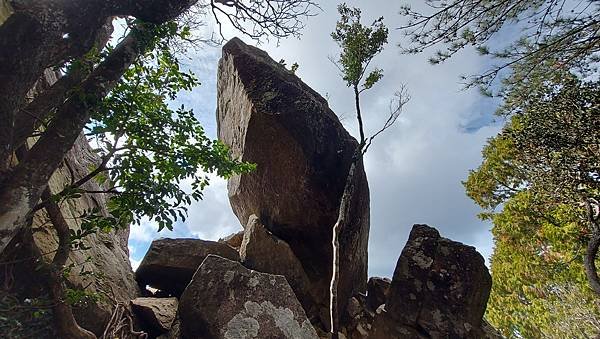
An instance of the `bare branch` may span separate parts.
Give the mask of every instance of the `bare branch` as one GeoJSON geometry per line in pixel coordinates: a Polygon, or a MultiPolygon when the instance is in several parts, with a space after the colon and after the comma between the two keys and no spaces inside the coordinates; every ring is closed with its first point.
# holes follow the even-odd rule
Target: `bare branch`
{"type": "Polygon", "coordinates": [[[320,9],[317,3],[310,0],[288,0],[239,1],[223,0],[210,0],[211,11],[219,27],[220,35],[224,39],[220,17],[224,17],[233,27],[242,33],[254,39],[260,39],[272,37],[278,40],[290,36],[299,36],[300,31],[305,27],[303,20],[304,18],[316,15],[315,9],[320,9]]]}
{"type": "Polygon", "coordinates": [[[407,23],[397,28],[410,39],[405,46],[400,46],[404,52],[410,54],[419,53],[436,46],[440,48],[429,61],[435,64],[445,61],[467,46],[473,46],[482,54],[491,56],[500,62],[484,73],[467,78],[466,87],[480,86],[487,91],[498,79],[505,78],[499,74],[520,64],[524,75],[520,81],[527,81],[531,73],[546,60],[553,60],[557,67],[576,70],[581,73],[590,72],[590,62],[597,58],[600,47],[600,22],[598,18],[598,7],[593,7],[596,1],[586,0],[571,2],[564,0],[531,1],[523,0],[496,0],[492,1],[472,0],[428,0],[426,5],[435,10],[430,15],[412,10],[409,6],[402,7],[401,14],[407,19],[407,23]],[[511,24],[520,28],[521,34],[493,51],[486,46],[501,29],[511,24]]]}
{"type": "Polygon", "coordinates": [[[369,137],[367,143],[362,151],[363,155],[365,154],[371,145],[374,139],[383,132],[394,125],[403,110],[403,108],[410,99],[410,96],[407,92],[406,86],[402,85],[399,91],[395,92],[394,97],[390,100],[389,107],[389,115],[387,119],[379,130],[369,137]]]}

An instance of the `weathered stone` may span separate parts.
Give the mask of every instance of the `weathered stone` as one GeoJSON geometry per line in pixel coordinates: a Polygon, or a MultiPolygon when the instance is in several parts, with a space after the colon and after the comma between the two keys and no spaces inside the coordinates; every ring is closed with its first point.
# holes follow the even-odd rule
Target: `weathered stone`
{"type": "Polygon", "coordinates": [[[178,306],[178,302],[176,298],[154,298],[140,297],[131,301],[132,309],[136,316],[141,320],[144,325],[144,329],[156,335],[164,333],[170,330],[175,319],[178,306]]]}
{"type": "MultiPolygon", "coordinates": [[[[127,243],[129,231],[129,227],[108,232],[98,232],[87,236],[83,240],[86,250],[71,251],[67,265],[75,264],[77,268],[71,272],[67,278],[67,282],[71,287],[83,289],[91,293],[102,291],[114,295],[115,301],[126,303],[137,296],[138,290],[129,260],[127,243]],[[111,291],[107,286],[119,286],[111,291]],[[81,275],[82,271],[90,274],[81,275]]],[[[72,182],[73,178],[77,180],[88,174],[90,170],[99,164],[100,160],[97,154],[91,148],[82,134],[77,140],[49,181],[49,187],[52,193],[57,193],[72,182]]],[[[84,194],[79,198],[67,200],[59,204],[61,211],[71,230],[76,231],[81,229],[81,216],[86,210],[97,209],[101,215],[108,215],[107,204],[108,196],[104,194],[84,194]]],[[[101,334],[110,317],[114,306],[111,301],[103,299],[93,302],[88,302],[76,306],[74,314],[79,324],[97,334],[101,334]]],[[[34,215],[32,227],[38,229],[34,234],[34,241],[42,253],[49,253],[45,258],[50,261],[57,246],[55,231],[44,210],[40,210],[34,215]]],[[[101,191],[104,187],[93,180],[82,185],[82,189],[93,191],[101,191]]]]}
{"type": "Polygon", "coordinates": [[[179,314],[183,338],[222,338],[227,339],[240,338],[292,338],[296,339],[311,338],[318,338],[314,329],[306,317],[305,313],[286,280],[283,276],[263,273],[245,268],[240,263],[213,255],[208,255],[195,274],[181,297],[179,307],[179,314]]]}
{"type": "Polygon", "coordinates": [[[148,285],[152,287],[169,293],[175,296],[179,296],[190,281],[195,272],[207,255],[211,254],[215,254],[232,260],[239,261],[239,254],[235,249],[226,244],[212,241],[207,241],[198,239],[180,238],[176,239],[162,238],[153,241],[148,251],[139,266],[136,272],[136,279],[141,286],[148,285]]]}
{"type": "Polygon", "coordinates": [[[223,238],[221,238],[217,241],[228,244],[230,246],[239,250],[241,246],[243,239],[244,235],[244,231],[242,229],[242,231],[235,233],[229,235],[223,238]]]}
{"type": "Polygon", "coordinates": [[[245,267],[266,273],[283,275],[287,280],[290,286],[303,307],[309,318],[313,318],[317,316],[317,310],[314,310],[314,302],[310,294],[310,282],[300,262],[287,243],[270,233],[255,215],[251,215],[246,226],[244,235],[240,250],[240,260],[245,267]]]}
{"type": "MultiPolygon", "coordinates": [[[[230,147],[233,157],[257,164],[257,169],[251,173],[232,177],[228,183],[230,201],[234,211],[241,223],[245,223],[251,214],[256,214],[273,234],[287,242],[302,263],[314,289],[323,312],[327,314],[332,253],[331,236],[346,178],[357,142],[343,127],[336,115],[328,106],[327,101],[283,66],[270,58],[267,53],[233,38],[223,48],[223,56],[219,62],[218,83],[218,137],[230,147]]],[[[356,198],[351,207],[350,223],[342,229],[340,240],[340,279],[338,287],[340,309],[344,309],[348,299],[353,295],[366,290],[367,272],[367,249],[369,226],[369,190],[362,163],[360,163],[355,178],[356,198]]]]}
{"type": "Polygon", "coordinates": [[[356,297],[351,297],[346,308],[349,318],[354,318],[360,316],[363,311],[363,308],[360,302],[356,297]]]}
{"type": "Polygon", "coordinates": [[[371,277],[367,284],[367,296],[366,301],[369,308],[374,311],[381,305],[386,303],[386,300],[389,293],[389,289],[392,281],[388,278],[375,277],[371,277]]]}
{"type": "Polygon", "coordinates": [[[357,334],[352,338],[356,337],[361,338],[367,338],[369,334],[367,330],[364,328],[362,324],[358,324],[356,328],[356,332],[357,334]]]}
{"type": "Polygon", "coordinates": [[[0,0],[0,25],[2,25],[11,14],[12,16],[13,10],[8,0],[0,0]]]}
{"type": "Polygon", "coordinates": [[[359,294],[354,296],[349,300],[346,311],[348,320],[343,329],[349,339],[363,339],[368,337],[373,319],[373,312],[367,306],[366,296],[362,294],[359,294]]]}
{"type": "MultiPolygon", "coordinates": [[[[178,317],[177,316],[171,326],[171,328],[168,333],[163,334],[156,338],[159,339],[181,339],[182,337],[180,329],[180,321],[178,317]]],[[[193,339],[202,339],[199,337],[197,337],[193,339]]]]}
{"type": "Polygon", "coordinates": [[[440,237],[437,230],[425,225],[414,225],[406,245],[398,261],[392,281],[387,301],[381,312],[376,315],[373,338],[405,338],[409,337],[420,338],[483,338],[482,321],[491,287],[491,277],[485,265],[483,257],[472,247],[440,237]]]}
{"type": "MultiPolygon", "coordinates": [[[[114,297],[115,301],[125,303],[136,297],[139,291],[135,282],[129,259],[127,243],[129,232],[129,226],[107,232],[99,232],[89,235],[82,239],[82,248],[70,253],[66,265],[75,265],[65,280],[67,287],[84,290],[89,293],[107,293],[114,297]],[[112,292],[109,286],[119,286],[112,292]]],[[[0,261],[8,261],[3,256],[11,256],[19,263],[12,267],[8,266],[0,271],[0,280],[9,282],[14,281],[18,283],[13,286],[6,285],[11,291],[23,299],[32,299],[47,294],[45,286],[31,273],[38,268],[38,263],[29,261],[31,254],[28,237],[23,238],[22,231],[2,254],[0,261]]],[[[49,189],[54,195],[88,174],[91,168],[96,168],[101,161],[97,153],[93,151],[83,134],[81,133],[48,182],[49,189]]],[[[81,230],[82,215],[87,211],[94,209],[101,215],[108,216],[107,202],[108,194],[98,193],[94,194],[84,194],[80,197],[59,202],[59,208],[71,231],[81,230]]],[[[104,298],[94,301],[90,300],[74,305],[74,315],[79,325],[97,334],[101,334],[111,315],[114,305],[112,301],[104,298]]],[[[33,215],[31,227],[35,244],[48,262],[52,260],[57,248],[57,234],[44,208],[40,209],[33,215]]],[[[26,101],[33,100],[37,95],[51,87],[57,80],[60,74],[55,70],[47,69],[26,95],[26,101]]],[[[83,184],[80,188],[97,192],[107,189],[109,183],[100,184],[94,179],[83,184]]],[[[33,137],[26,142],[29,148],[33,143],[33,137]]]]}

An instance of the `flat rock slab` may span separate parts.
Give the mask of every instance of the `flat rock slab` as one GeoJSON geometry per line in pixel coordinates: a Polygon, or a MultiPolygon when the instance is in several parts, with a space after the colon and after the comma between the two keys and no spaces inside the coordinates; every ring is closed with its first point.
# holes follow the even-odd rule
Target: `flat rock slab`
{"type": "Polygon", "coordinates": [[[253,338],[292,339],[318,339],[316,333],[286,280],[283,276],[263,273],[245,268],[240,263],[214,255],[209,255],[194,275],[192,280],[180,298],[179,313],[183,338],[212,338],[235,339],[253,338]]]}
{"type": "Polygon", "coordinates": [[[239,261],[239,254],[235,249],[224,243],[194,239],[176,238],[178,239],[162,238],[153,241],[148,251],[139,266],[136,272],[136,279],[141,286],[147,285],[165,292],[169,293],[174,296],[179,296],[183,291],[202,262],[210,254],[215,254],[232,260],[239,261]]]}

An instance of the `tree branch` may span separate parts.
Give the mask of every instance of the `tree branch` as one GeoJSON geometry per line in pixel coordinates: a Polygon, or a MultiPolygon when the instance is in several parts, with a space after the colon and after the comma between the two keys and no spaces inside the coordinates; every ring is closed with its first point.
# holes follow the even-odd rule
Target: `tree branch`
{"type": "MultiPolygon", "coordinates": [[[[70,252],[70,238],[69,227],[59,207],[56,203],[50,202],[46,206],[46,210],[54,228],[57,232],[58,238],[57,250],[51,263],[47,263],[43,257],[33,238],[30,239],[33,255],[39,257],[38,261],[40,268],[38,271],[46,285],[53,302],[53,315],[56,329],[59,335],[64,338],[83,339],[97,339],[94,334],[80,327],[77,323],[73,315],[72,309],[66,299],[65,284],[63,274],[63,268],[68,259],[70,252]]],[[[51,195],[50,191],[47,187],[42,194],[42,198],[49,199],[51,195]]]]}

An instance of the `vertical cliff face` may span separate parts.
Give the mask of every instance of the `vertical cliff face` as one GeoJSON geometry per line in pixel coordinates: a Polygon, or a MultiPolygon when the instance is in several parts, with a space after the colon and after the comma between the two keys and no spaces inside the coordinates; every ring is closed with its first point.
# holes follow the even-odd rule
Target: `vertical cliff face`
{"type": "MultiPolygon", "coordinates": [[[[82,303],[75,307],[74,313],[79,325],[100,335],[110,317],[116,302],[127,303],[138,295],[138,289],[128,257],[128,243],[129,227],[108,232],[100,232],[85,237],[83,243],[85,249],[73,249],[65,266],[72,266],[67,279],[67,287],[75,289],[83,289],[87,292],[96,293],[102,296],[98,301],[82,303]]],[[[73,147],[67,154],[59,167],[52,176],[48,183],[51,193],[57,193],[86,175],[100,164],[100,158],[92,149],[83,135],[79,136],[73,147]]],[[[110,196],[103,193],[83,194],[80,198],[68,199],[59,203],[60,210],[70,229],[75,232],[81,229],[82,215],[88,211],[95,210],[104,215],[108,215],[107,203],[110,196]]],[[[45,255],[45,260],[52,260],[57,246],[57,236],[53,226],[45,210],[40,208],[33,217],[31,226],[34,240],[41,253],[45,255]]],[[[32,281],[31,267],[15,267],[14,271],[17,276],[14,281],[25,286],[16,286],[22,293],[32,295],[38,292],[40,282],[32,281]]],[[[48,69],[28,94],[28,99],[33,99],[36,94],[44,90],[57,80],[57,73],[48,69]]],[[[90,191],[102,191],[106,187],[93,180],[83,184],[82,189],[90,191]]],[[[23,244],[17,238],[5,253],[19,251],[23,244]]],[[[31,255],[26,252],[19,254],[21,263],[31,255]]]]}
{"type": "MultiPolygon", "coordinates": [[[[89,292],[105,293],[116,300],[102,298],[96,303],[88,303],[83,307],[76,307],[75,316],[80,325],[97,333],[101,333],[111,314],[115,301],[128,303],[137,296],[137,284],[134,279],[133,272],[128,257],[128,249],[127,244],[129,232],[129,228],[111,231],[107,233],[101,232],[87,236],[84,241],[86,250],[73,250],[66,265],[75,264],[68,278],[68,284],[73,288],[84,288],[89,292]],[[81,274],[82,270],[90,274],[81,274]]],[[[68,153],[61,165],[50,179],[49,186],[52,193],[56,193],[60,191],[66,186],[86,175],[92,169],[99,164],[99,158],[92,150],[84,137],[80,136],[74,146],[68,153]]],[[[60,204],[61,211],[71,230],[76,231],[81,229],[81,214],[92,209],[97,209],[102,214],[107,215],[108,194],[84,194],[80,198],[68,200],[60,204]]],[[[34,239],[37,245],[43,253],[51,253],[57,247],[56,236],[52,226],[44,210],[40,210],[35,214],[32,227],[37,230],[34,234],[34,239]]],[[[96,181],[90,181],[81,188],[91,191],[98,191],[103,188],[96,181]]]]}
{"type": "MultiPolygon", "coordinates": [[[[326,100],[284,67],[273,60],[263,51],[245,44],[240,39],[233,39],[223,47],[223,56],[219,63],[218,88],[218,135],[231,149],[234,157],[257,164],[257,171],[232,178],[228,184],[230,202],[242,225],[246,225],[250,215],[255,214],[273,234],[287,242],[301,262],[312,283],[314,296],[321,304],[322,314],[327,314],[332,251],[331,246],[332,228],[336,220],[341,196],[357,141],[348,133],[328,106],[326,100]]],[[[352,295],[366,290],[367,272],[367,249],[369,226],[369,191],[365,173],[361,162],[356,179],[357,197],[353,206],[348,227],[343,228],[340,238],[341,275],[339,285],[340,305],[343,309],[347,301],[352,295]]]]}

